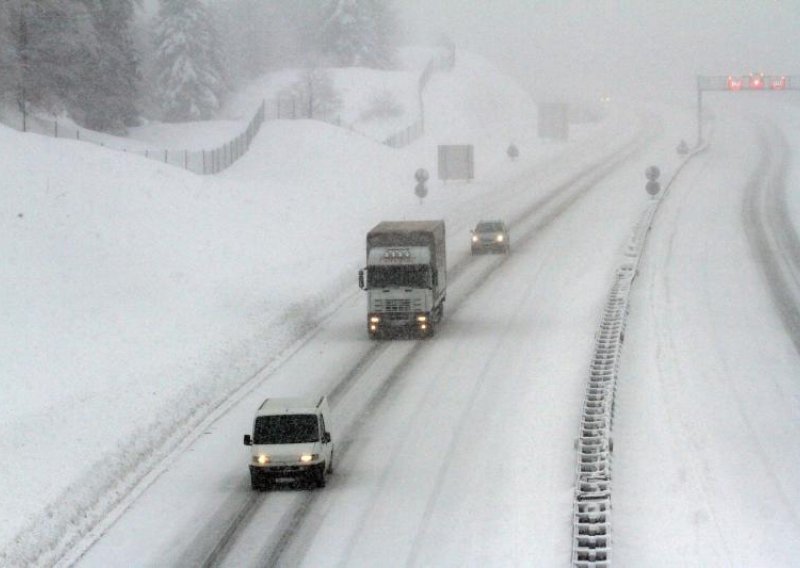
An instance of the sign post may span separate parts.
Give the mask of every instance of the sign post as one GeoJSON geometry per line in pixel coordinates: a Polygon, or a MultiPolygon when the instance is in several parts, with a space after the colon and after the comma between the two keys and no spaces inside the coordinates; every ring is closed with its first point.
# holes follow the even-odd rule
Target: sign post
{"type": "Polygon", "coordinates": [[[648,194],[654,197],[661,191],[660,183],[657,181],[660,176],[660,169],[656,166],[650,166],[645,170],[645,175],[648,180],[645,188],[648,194]]]}
{"type": "Polygon", "coordinates": [[[428,190],[426,186],[426,183],[429,178],[429,175],[426,169],[420,167],[415,173],[415,178],[417,182],[415,189],[415,194],[420,200],[420,204],[424,203],[423,202],[423,198],[427,196],[428,190]]]}

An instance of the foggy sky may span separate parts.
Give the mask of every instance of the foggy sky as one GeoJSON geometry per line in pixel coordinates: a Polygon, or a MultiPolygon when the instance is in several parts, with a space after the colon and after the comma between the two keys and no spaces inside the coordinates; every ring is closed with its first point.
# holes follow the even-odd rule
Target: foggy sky
{"type": "Polygon", "coordinates": [[[761,72],[768,74],[799,74],[800,34],[800,0],[707,1],[703,0],[646,0],[628,1],[588,0],[540,1],[526,0],[486,0],[474,2],[467,0],[401,0],[397,4],[409,29],[431,34],[436,28],[446,31],[459,46],[488,56],[517,78],[539,99],[566,97],[592,98],[606,92],[617,98],[665,98],[673,102],[691,103],[694,99],[696,74],[722,75],[761,72]]]}
{"type": "MultiPolygon", "coordinates": [[[[396,0],[394,4],[403,22],[403,33],[410,39],[431,38],[442,32],[451,37],[458,47],[485,55],[511,74],[539,100],[560,98],[592,100],[607,93],[618,99],[665,99],[669,101],[690,104],[694,101],[696,74],[737,75],[751,73],[800,75],[800,8],[799,0],[396,0]]],[[[154,11],[158,0],[144,0],[149,12],[154,11]]],[[[226,0],[205,0],[209,3],[220,3],[226,0]]]]}

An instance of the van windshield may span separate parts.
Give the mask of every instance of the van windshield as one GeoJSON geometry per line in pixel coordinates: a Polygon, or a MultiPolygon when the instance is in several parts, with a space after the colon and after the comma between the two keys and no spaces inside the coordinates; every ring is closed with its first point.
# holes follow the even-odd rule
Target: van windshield
{"type": "Polygon", "coordinates": [[[317,416],[312,414],[299,414],[297,415],[285,415],[261,416],[256,418],[253,444],[289,444],[319,442],[319,432],[317,416]]]}
{"type": "Polygon", "coordinates": [[[481,233],[488,232],[503,232],[503,227],[502,223],[496,222],[484,222],[477,225],[475,232],[481,233]]]}

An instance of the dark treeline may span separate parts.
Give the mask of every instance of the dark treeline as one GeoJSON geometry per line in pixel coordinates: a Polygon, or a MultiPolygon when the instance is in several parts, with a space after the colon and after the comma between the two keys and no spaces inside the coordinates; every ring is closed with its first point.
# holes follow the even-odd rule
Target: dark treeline
{"type": "Polygon", "coordinates": [[[158,12],[146,19],[141,12],[141,0],[0,0],[0,101],[7,107],[16,107],[25,114],[33,112],[67,115],[80,125],[97,130],[121,133],[144,117],[174,121],[212,118],[229,91],[268,71],[285,67],[307,68],[360,66],[389,69],[394,63],[396,19],[388,0],[324,0],[289,2],[282,0],[160,0],[158,12]]]}

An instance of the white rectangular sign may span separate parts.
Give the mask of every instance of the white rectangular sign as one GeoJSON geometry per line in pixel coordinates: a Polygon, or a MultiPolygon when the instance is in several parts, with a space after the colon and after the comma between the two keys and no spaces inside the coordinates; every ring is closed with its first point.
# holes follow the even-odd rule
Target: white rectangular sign
{"type": "Polygon", "coordinates": [[[438,148],[438,178],[441,180],[470,180],[474,179],[474,151],[472,145],[440,145],[438,148]]]}

